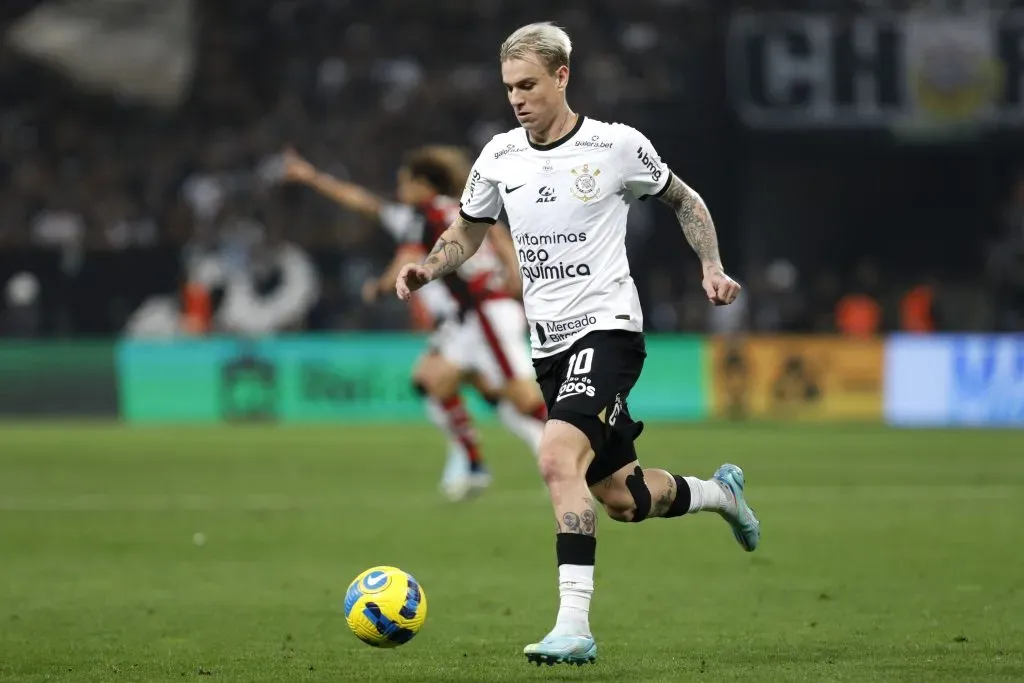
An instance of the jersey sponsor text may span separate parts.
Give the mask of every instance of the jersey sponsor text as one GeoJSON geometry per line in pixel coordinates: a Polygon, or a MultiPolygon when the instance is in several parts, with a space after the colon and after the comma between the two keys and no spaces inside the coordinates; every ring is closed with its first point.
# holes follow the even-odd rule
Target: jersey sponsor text
{"type": "Polygon", "coordinates": [[[532,145],[525,130],[518,128],[495,136],[476,159],[473,176],[477,180],[462,195],[462,207],[466,215],[482,220],[496,219],[504,209],[511,229],[524,286],[524,305],[533,330],[533,357],[547,357],[568,349],[578,338],[591,331],[617,329],[642,333],[643,315],[627,259],[625,243],[630,196],[641,200],[661,192],[669,171],[648,138],[629,126],[580,117],[574,129],[564,138],[547,147],[532,145]]]}

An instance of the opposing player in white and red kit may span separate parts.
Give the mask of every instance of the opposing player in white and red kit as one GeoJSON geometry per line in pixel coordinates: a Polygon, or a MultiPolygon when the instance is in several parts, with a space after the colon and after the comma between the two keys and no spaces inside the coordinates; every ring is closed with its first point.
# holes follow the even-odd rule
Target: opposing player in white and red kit
{"type": "MultiPolygon", "coordinates": [[[[489,482],[471,420],[458,392],[465,383],[473,383],[496,404],[502,423],[527,444],[537,454],[547,407],[534,379],[522,304],[512,295],[520,287],[514,251],[509,234],[497,230],[482,245],[477,255],[431,286],[437,291],[422,291],[424,301],[435,320],[436,328],[414,374],[414,382],[428,397],[428,415],[447,435],[453,453],[465,452],[469,466],[463,470],[458,467],[458,459],[450,458],[442,484],[449,497],[458,498],[487,486],[489,482]]],[[[404,159],[397,176],[397,202],[387,202],[361,186],[322,174],[291,150],[286,155],[286,178],[306,184],[348,208],[378,220],[381,226],[396,239],[401,257],[425,253],[459,213],[458,195],[468,174],[468,161],[458,149],[442,146],[428,146],[411,151],[404,159]]],[[[390,268],[377,283],[378,290],[393,287],[398,268],[390,268]]],[[[373,284],[363,294],[372,297],[373,284]]]]}

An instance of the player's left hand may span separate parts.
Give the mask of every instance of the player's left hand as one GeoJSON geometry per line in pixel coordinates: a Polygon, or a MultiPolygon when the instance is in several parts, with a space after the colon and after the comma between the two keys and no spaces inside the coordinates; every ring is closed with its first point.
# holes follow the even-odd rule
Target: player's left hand
{"type": "Polygon", "coordinates": [[[704,269],[703,287],[710,302],[717,306],[730,304],[735,301],[741,290],[741,286],[731,278],[719,267],[709,267],[704,269]]]}

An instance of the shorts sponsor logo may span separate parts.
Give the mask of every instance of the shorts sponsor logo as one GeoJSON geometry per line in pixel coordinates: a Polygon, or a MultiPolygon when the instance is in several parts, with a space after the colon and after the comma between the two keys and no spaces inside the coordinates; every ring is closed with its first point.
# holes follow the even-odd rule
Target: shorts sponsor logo
{"type": "Polygon", "coordinates": [[[588,376],[593,366],[594,348],[585,348],[569,357],[566,376],[558,392],[555,402],[574,396],[584,395],[591,398],[595,396],[596,390],[592,385],[591,380],[588,376]]]}
{"type": "Polygon", "coordinates": [[[558,402],[568,397],[584,395],[591,398],[595,396],[596,391],[588,377],[582,377],[580,378],[574,378],[564,381],[560,388],[555,401],[558,402]]]}
{"type": "Polygon", "coordinates": [[[615,399],[613,407],[608,417],[607,422],[608,426],[615,426],[617,420],[622,412],[624,403],[621,394],[617,393],[615,399]]]}

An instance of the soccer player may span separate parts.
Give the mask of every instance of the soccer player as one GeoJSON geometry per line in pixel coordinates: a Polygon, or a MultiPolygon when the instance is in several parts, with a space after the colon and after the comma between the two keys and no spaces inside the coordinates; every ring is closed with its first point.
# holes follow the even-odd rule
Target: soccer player
{"type": "Polygon", "coordinates": [[[566,32],[550,23],[525,25],[510,35],[500,48],[501,73],[508,98],[521,127],[495,136],[481,151],[462,196],[461,211],[423,262],[406,264],[398,274],[397,295],[406,301],[413,291],[454,271],[477,250],[503,206],[517,247],[536,375],[549,409],[538,464],[554,507],[560,600],[555,626],[541,641],[524,647],[529,661],[580,664],[596,660],[597,647],[589,626],[589,608],[594,586],[597,518],[593,501],[597,500],[613,520],[634,523],[657,517],[671,518],[707,510],[723,516],[743,550],[754,551],[760,539],[760,524],[744,498],[744,474],[738,466],[724,463],[709,480],[639,466],[634,442],[644,426],[630,415],[626,398],[639,377],[646,356],[641,308],[627,260],[625,238],[629,195],[642,200],[655,197],[672,208],[703,269],[703,287],[711,305],[725,305],[734,302],[741,287],[724,272],[713,222],[701,197],[670,170],[644,135],[627,125],[597,121],[572,112],[566,100],[571,44],[566,32]]]}
{"type": "MultiPolygon", "coordinates": [[[[508,291],[521,288],[514,249],[507,233],[495,230],[474,258],[440,280],[425,302],[442,323],[431,337],[430,351],[422,356],[414,373],[414,382],[428,397],[428,416],[447,434],[450,456],[463,448],[469,459],[469,472],[460,471],[455,460],[449,457],[441,487],[454,500],[479,491],[490,483],[469,414],[459,396],[460,385],[471,382],[482,388],[485,396],[497,397],[497,411],[502,424],[538,454],[546,404],[533,378],[522,306],[508,291]]],[[[386,202],[363,187],[322,174],[293,150],[285,152],[285,179],[306,184],[349,209],[377,220],[405,250],[426,252],[459,212],[459,202],[453,198],[464,187],[469,165],[461,151],[447,146],[429,146],[409,151],[399,169],[397,180],[398,203],[386,202]]],[[[393,288],[396,268],[386,275],[388,289],[393,288]]]]}
{"type": "MultiPolygon", "coordinates": [[[[450,500],[456,503],[480,492],[489,485],[490,479],[472,417],[460,395],[458,368],[444,359],[443,350],[454,351],[453,342],[458,336],[458,304],[439,282],[417,291],[418,299],[434,327],[427,340],[427,347],[416,363],[413,373],[413,385],[426,401],[426,412],[432,423],[445,433],[448,443],[447,457],[439,489],[450,500]],[[431,388],[441,399],[434,399],[426,389],[431,388]]],[[[372,278],[363,285],[362,296],[365,303],[372,304],[385,292],[393,292],[398,271],[411,258],[420,258],[426,251],[418,245],[399,245],[391,262],[380,276],[372,278]]],[[[502,402],[500,387],[489,386],[479,373],[469,373],[461,378],[464,384],[471,384],[485,401],[493,407],[517,414],[502,402]]],[[[531,436],[531,444],[538,445],[540,440],[531,436]]]]}

